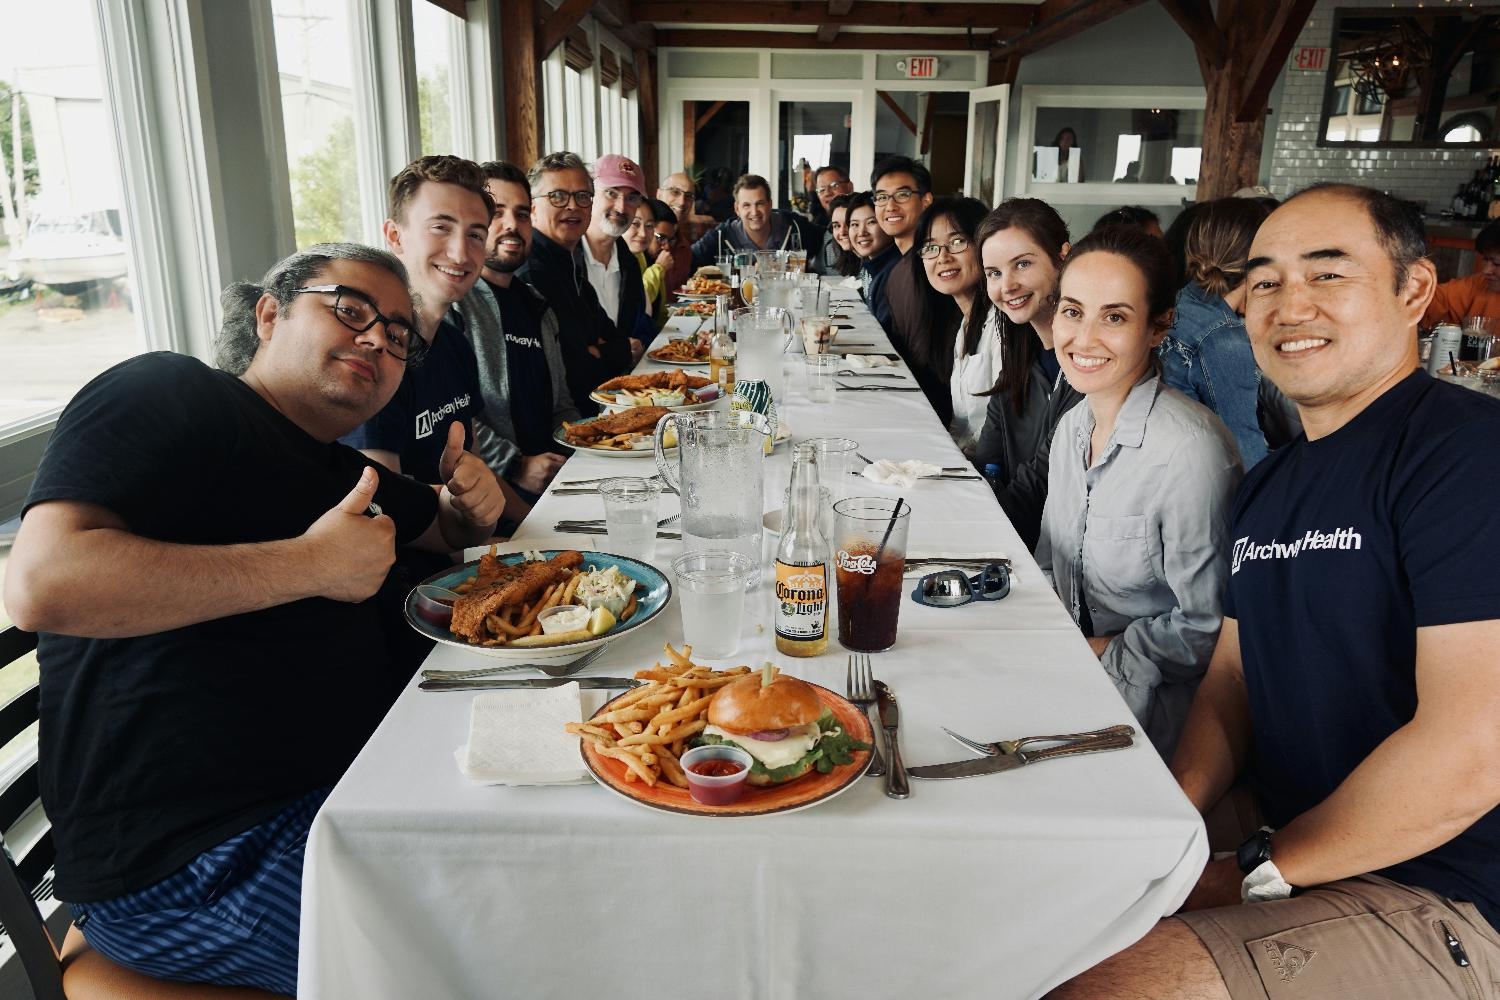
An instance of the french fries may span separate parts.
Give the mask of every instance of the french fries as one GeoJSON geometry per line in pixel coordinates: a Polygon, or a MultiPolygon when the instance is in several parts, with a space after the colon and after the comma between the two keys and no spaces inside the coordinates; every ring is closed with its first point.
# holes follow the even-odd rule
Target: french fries
{"type": "Polygon", "coordinates": [[[688,783],[678,760],[688,739],[706,729],[708,705],[717,689],[751,671],[747,665],[720,672],[691,662],[691,645],[679,652],[669,643],[663,648],[669,662],[636,672],[635,678],[649,681],[614,700],[609,710],[600,712],[586,723],[568,723],[565,730],[591,743],[599,755],[621,762],[626,767],[625,780],[654,787],[661,781],[684,790],[688,783]]]}
{"type": "MultiPolygon", "coordinates": [[[[477,644],[487,646],[510,646],[524,648],[552,647],[596,637],[587,628],[549,635],[543,632],[539,616],[550,608],[578,603],[577,594],[581,581],[594,568],[586,565],[565,580],[548,587],[532,602],[501,606],[484,618],[485,637],[479,639],[477,644]]],[[[639,606],[636,596],[632,594],[617,619],[619,625],[627,622],[636,614],[639,606]]],[[[474,588],[474,578],[453,585],[454,592],[467,593],[474,588]]]]}

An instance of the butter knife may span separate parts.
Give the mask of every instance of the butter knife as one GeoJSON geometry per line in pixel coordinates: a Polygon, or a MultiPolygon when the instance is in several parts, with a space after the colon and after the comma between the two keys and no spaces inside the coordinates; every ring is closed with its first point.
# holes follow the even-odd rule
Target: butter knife
{"type": "Polygon", "coordinates": [[[452,680],[432,679],[421,681],[419,689],[427,691],[540,689],[556,687],[575,682],[581,689],[630,689],[645,682],[627,678],[590,676],[582,677],[507,679],[482,679],[452,680]]]}
{"type": "Polygon", "coordinates": [[[916,766],[910,770],[910,776],[921,779],[953,779],[997,773],[1053,758],[1128,748],[1134,744],[1132,737],[1116,735],[1067,743],[1034,751],[1019,751],[1013,754],[1002,754],[940,764],[916,766]]]}
{"type": "Polygon", "coordinates": [[[906,799],[910,793],[906,770],[900,753],[899,740],[899,708],[893,692],[883,681],[876,680],[874,684],[881,724],[886,736],[888,769],[886,775],[885,793],[891,798],[906,799]]]}
{"type": "MultiPolygon", "coordinates": [[[[580,527],[565,525],[556,525],[552,530],[556,533],[568,533],[598,536],[603,536],[607,534],[605,527],[593,528],[580,527]]],[[[659,531],[655,534],[658,539],[681,540],[680,532],[659,531]]]]}

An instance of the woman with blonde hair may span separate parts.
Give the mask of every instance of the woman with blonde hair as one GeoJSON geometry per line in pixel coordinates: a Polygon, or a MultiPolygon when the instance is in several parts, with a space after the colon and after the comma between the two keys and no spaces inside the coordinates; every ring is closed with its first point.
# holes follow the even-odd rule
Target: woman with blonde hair
{"type": "Polygon", "coordinates": [[[1253,356],[1242,316],[1246,292],[1244,284],[1248,252],[1253,236],[1271,209],[1256,199],[1224,198],[1203,204],[1194,217],[1185,242],[1185,269],[1187,282],[1177,295],[1173,323],[1160,352],[1165,382],[1214,411],[1233,434],[1246,470],[1267,454],[1267,441],[1258,417],[1261,376],[1253,356]]]}

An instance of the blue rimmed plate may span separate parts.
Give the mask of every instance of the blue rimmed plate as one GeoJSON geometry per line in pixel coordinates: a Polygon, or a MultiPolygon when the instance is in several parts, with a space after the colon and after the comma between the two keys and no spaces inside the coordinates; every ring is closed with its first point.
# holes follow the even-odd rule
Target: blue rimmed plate
{"type": "MultiPolygon", "coordinates": [[[[655,567],[631,558],[597,551],[577,550],[582,554],[585,569],[615,568],[641,585],[636,589],[637,611],[630,619],[600,636],[556,646],[538,647],[475,646],[445,628],[430,623],[416,613],[414,588],[405,601],[405,613],[408,623],[420,633],[438,642],[497,658],[524,661],[570,661],[597,647],[645,626],[658,615],[670,600],[671,586],[665,575],[655,567]]],[[[451,589],[476,575],[478,567],[478,559],[434,574],[419,585],[432,585],[451,589]]],[[[501,562],[510,565],[527,560],[527,553],[516,552],[497,556],[501,562]]],[[[542,559],[549,559],[566,550],[540,550],[542,559]]]]}

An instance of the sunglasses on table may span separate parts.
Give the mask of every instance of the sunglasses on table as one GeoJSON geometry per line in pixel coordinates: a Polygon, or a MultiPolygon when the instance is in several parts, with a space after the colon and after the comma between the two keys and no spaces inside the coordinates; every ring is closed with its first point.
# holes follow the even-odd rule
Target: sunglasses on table
{"type": "Polygon", "coordinates": [[[416,331],[409,320],[399,317],[390,317],[381,313],[366,293],[342,284],[323,284],[296,288],[292,294],[316,293],[334,296],[329,307],[339,322],[351,330],[360,333],[366,332],[378,323],[382,324],[386,343],[385,349],[394,358],[413,366],[420,363],[427,351],[427,343],[416,331]]]}
{"type": "Polygon", "coordinates": [[[1010,567],[1006,564],[997,562],[987,565],[977,574],[971,577],[961,570],[955,569],[926,574],[920,578],[911,594],[912,600],[920,604],[943,608],[957,607],[976,601],[998,601],[1008,596],[1011,588],[1010,567]]]}

